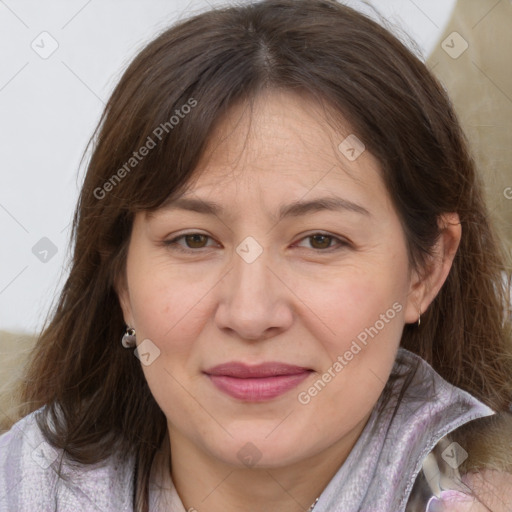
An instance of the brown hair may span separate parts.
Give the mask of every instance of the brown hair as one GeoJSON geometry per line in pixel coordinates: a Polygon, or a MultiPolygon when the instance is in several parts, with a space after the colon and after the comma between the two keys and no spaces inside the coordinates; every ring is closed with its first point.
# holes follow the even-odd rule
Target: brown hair
{"type": "Polygon", "coordinates": [[[468,456],[458,468],[461,474],[479,471],[485,469],[491,469],[512,473],[512,461],[510,455],[510,449],[512,445],[512,412],[502,411],[496,414],[468,422],[449,435],[450,440],[458,442],[467,452],[468,456]]]}
{"type": "Polygon", "coordinates": [[[411,266],[424,270],[439,234],[437,220],[443,212],[459,212],[463,237],[446,283],[421,319],[421,327],[405,325],[401,345],[425,358],[447,381],[466,390],[496,410],[506,409],[512,401],[510,338],[510,267],[505,265],[505,252],[489,221],[481,184],[454,112],[442,87],[419,60],[396,37],[368,17],[332,0],[272,0],[209,11],[180,22],[149,43],[128,67],[109,100],[93,139],[94,147],[74,217],[72,267],[52,316],[37,343],[21,389],[22,416],[47,404],[37,421],[51,444],[64,448],[73,459],[85,463],[100,461],[117,449],[137,456],[136,510],[147,510],[147,488],[152,460],[166,433],[166,418],[152,396],[137,358],[119,343],[125,324],[114,285],[123,272],[134,213],[158,208],[170,195],[184,191],[215,124],[234,102],[252,98],[264,88],[301,90],[322,101],[349,122],[353,130],[380,162],[384,179],[406,235],[411,266]],[[142,160],[126,165],[137,149],[148,143],[149,136],[157,143],[142,160]],[[197,104],[176,123],[169,121],[184,105],[197,104]],[[163,126],[160,139],[154,131],[163,126]]]}

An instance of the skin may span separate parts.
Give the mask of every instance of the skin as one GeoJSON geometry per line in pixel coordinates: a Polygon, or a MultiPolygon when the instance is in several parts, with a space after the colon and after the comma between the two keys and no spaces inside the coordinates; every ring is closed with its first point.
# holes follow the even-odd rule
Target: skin
{"type": "Polygon", "coordinates": [[[186,509],[214,512],[243,511],[250,502],[252,511],[306,511],[343,463],[364,427],[392,369],[404,324],[417,322],[420,309],[424,313],[446,279],[462,234],[457,214],[448,214],[440,220],[445,226],[428,274],[422,278],[409,267],[403,230],[381,178],[379,163],[367,150],[351,162],[338,149],[338,144],[352,132],[346,123],[340,133],[327,124],[321,107],[303,95],[272,91],[256,98],[253,109],[236,104],[218,124],[185,196],[218,202],[225,210],[217,216],[163,207],[151,216],[145,211],[135,217],[127,258],[126,279],[117,288],[126,323],[136,329],[138,344],[149,338],[161,353],[150,365],[142,367],[152,393],[167,418],[172,457],[170,463],[173,482],[186,509]],[[267,402],[251,403],[232,398],[215,388],[203,370],[227,361],[242,361],[250,365],[271,360],[308,367],[314,372],[296,388],[267,402]],[[297,400],[298,393],[305,391],[346,352],[357,335],[372,325],[397,302],[402,310],[305,406],[297,400]],[[370,213],[325,210],[276,221],[279,206],[299,200],[310,200],[325,196],[338,196],[361,205],[370,213]],[[239,256],[235,248],[250,235],[264,250],[251,264],[239,256]],[[248,442],[255,446],[259,459],[255,465],[245,466],[238,454],[248,442]],[[172,245],[163,244],[185,233],[203,233],[207,238],[182,238],[172,245]],[[310,238],[319,232],[335,237],[331,239],[310,238]],[[178,252],[177,246],[190,250],[190,254],[178,252]]]}

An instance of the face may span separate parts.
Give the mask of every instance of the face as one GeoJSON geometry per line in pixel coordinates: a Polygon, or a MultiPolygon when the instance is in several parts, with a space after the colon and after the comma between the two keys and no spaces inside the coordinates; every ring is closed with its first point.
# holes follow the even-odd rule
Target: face
{"type": "Polygon", "coordinates": [[[403,230],[380,175],[379,163],[368,151],[352,150],[354,139],[337,148],[351,132],[347,125],[342,133],[328,125],[319,106],[298,94],[271,92],[256,99],[252,110],[239,104],[220,122],[185,194],[152,214],[140,213],[135,218],[127,257],[126,282],[120,297],[126,323],[136,329],[143,370],[152,393],[167,418],[171,440],[181,439],[212,459],[239,466],[247,455],[268,468],[293,463],[318,454],[354,436],[364,425],[390,374],[405,322],[417,320],[403,230]]]}

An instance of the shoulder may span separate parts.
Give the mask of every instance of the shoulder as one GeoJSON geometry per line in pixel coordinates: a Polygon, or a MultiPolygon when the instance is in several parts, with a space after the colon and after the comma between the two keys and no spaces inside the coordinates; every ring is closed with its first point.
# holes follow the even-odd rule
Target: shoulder
{"type": "Polygon", "coordinates": [[[123,462],[122,458],[115,456],[109,457],[100,463],[87,465],[71,461],[63,449],[56,449],[47,442],[36,420],[43,407],[24,417],[12,426],[10,430],[0,436],[0,512],[8,511],[31,512],[58,510],[63,512],[77,510],[86,511],[110,510],[132,511],[133,473],[134,465],[123,462]]]}
{"type": "Polygon", "coordinates": [[[43,436],[35,421],[37,410],[13,424],[10,430],[0,436],[0,489],[4,490],[0,499],[0,511],[15,510],[28,510],[30,504],[38,503],[40,510],[51,509],[50,495],[48,491],[55,482],[55,473],[47,468],[51,466],[53,454],[45,443],[43,436]]]}
{"type": "Polygon", "coordinates": [[[403,394],[402,399],[403,413],[412,413],[411,409],[419,409],[429,414],[430,430],[436,423],[447,433],[453,428],[476,418],[493,415],[494,411],[471,394],[464,390],[451,384],[438,374],[432,366],[419,356],[401,347],[397,355],[394,371],[402,377],[397,380],[396,392],[402,387],[403,394]],[[415,369],[413,377],[409,380],[403,377],[413,368],[415,369]]]}
{"type": "Polygon", "coordinates": [[[494,415],[494,411],[471,394],[451,384],[444,379],[423,359],[407,350],[400,348],[398,353],[394,371],[397,376],[392,389],[397,399],[383,415],[384,422],[390,427],[383,442],[382,450],[391,466],[385,470],[393,476],[392,484],[400,486],[400,491],[396,496],[397,502],[393,504],[397,510],[402,510],[408,500],[425,458],[441,439],[461,426],[476,419],[494,415]]]}

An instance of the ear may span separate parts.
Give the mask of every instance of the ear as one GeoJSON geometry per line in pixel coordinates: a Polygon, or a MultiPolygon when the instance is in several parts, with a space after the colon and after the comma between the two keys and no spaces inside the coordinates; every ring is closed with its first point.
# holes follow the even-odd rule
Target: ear
{"type": "Polygon", "coordinates": [[[434,247],[434,253],[428,264],[427,268],[421,273],[416,271],[412,272],[408,298],[404,318],[406,323],[416,323],[420,314],[425,312],[438,293],[445,281],[450,271],[452,264],[460,243],[461,235],[461,226],[459,217],[457,213],[444,213],[438,220],[438,224],[441,230],[439,238],[434,247]]]}

